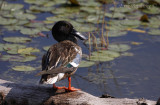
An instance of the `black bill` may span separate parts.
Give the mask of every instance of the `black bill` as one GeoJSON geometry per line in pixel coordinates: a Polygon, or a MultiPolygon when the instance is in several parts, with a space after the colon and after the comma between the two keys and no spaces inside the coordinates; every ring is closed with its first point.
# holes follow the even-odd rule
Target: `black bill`
{"type": "Polygon", "coordinates": [[[80,39],[81,40],[87,40],[87,38],[79,32],[74,29],[73,28],[72,35],[73,35],[80,39]]]}

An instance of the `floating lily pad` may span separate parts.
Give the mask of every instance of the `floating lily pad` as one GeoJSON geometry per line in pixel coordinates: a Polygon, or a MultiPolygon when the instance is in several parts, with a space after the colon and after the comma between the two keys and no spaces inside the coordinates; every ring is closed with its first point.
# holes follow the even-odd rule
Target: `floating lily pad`
{"type": "Polygon", "coordinates": [[[153,29],[148,32],[150,35],[160,35],[160,29],[153,29]]]}
{"type": "Polygon", "coordinates": [[[36,56],[32,55],[19,55],[21,56],[15,55],[2,55],[0,58],[0,60],[5,61],[10,61],[21,62],[25,62],[32,61],[36,59],[36,56]]]}
{"type": "Polygon", "coordinates": [[[54,10],[56,8],[52,7],[48,7],[36,6],[30,6],[30,8],[29,9],[34,12],[49,12],[54,10]]]}
{"type": "Polygon", "coordinates": [[[40,52],[40,50],[36,48],[28,47],[29,48],[24,48],[18,49],[18,53],[21,54],[25,54],[29,55],[33,52],[40,52]]]}
{"type": "Polygon", "coordinates": [[[27,19],[32,20],[36,19],[36,16],[32,14],[26,13],[19,11],[21,12],[17,11],[19,12],[15,12],[14,15],[16,19],[20,19],[23,20],[27,19]]]}
{"type": "MultiPolygon", "coordinates": [[[[119,31],[113,30],[115,31],[108,31],[108,37],[117,37],[126,35],[128,33],[125,31],[119,31]]],[[[106,36],[107,35],[105,31],[104,35],[106,36]]]]}
{"type": "Polygon", "coordinates": [[[160,22],[157,21],[160,21],[160,18],[156,17],[151,17],[149,21],[150,21],[148,25],[148,27],[155,28],[159,28],[160,26],[160,22]]]}
{"type": "Polygon", "coordinates": [[[24,58],[25,57],[14,55],[2,55],[0,58],[0,60],[5,61],[17,61],[18,62],[23,60],[24,58]]]}
{"type": "Polygon", "coordinates": [[[30,4],[41,5],[45,4],[45,3],[49,0],[25,0],[23,1],[30,4]]]}
{"type": "Polygon", "coordinates": [[[141,22],[138,20],[122,20],[121,23],[122,25],[127,26],[139,26],[141,22]]]}
{"type": "MultiPolygon", "coordinates": [[[[91,1],[80,2],[80,5],[88,7],[98,7],[102,5],[100,3],[93,0],[89,0],[91,1]]],[[[78,0],[78,1],[79,1],[80,0],[78,0]]],[[[109,0],[107,0],[107,1],[108,1],[109,0]]]]}
{"type": "Polygon", "coordinates": [[[30,66],[22,65],[23,66],[18,66],[12,67],[13,70],[18,71],[32,71],[37,70],[35,68],[30,66]]]}
{"type": "Polygon", "coordinates": [[[42,32],[38,29],[33,28],[35,29],[32,28],[23,28],[19,31],[23,34],[26,35],[34,35],[40,32],[42,32]]]}
{"type": "Polygon", "coordinates": [[[110,18],[124,18],[126,16],[124,14],[115,12],[116,13],[105,13],[105,17],[106,16],[110,18]]]}
{"type": "Polygon", "coordinates": [[[18,62],[26,62],[36,60],[37,57],[34,55],[21,55],[25,58],[22,60],[18,62]]]}
{"type": "Polygon", "coordinates": [[[109,44],[109,45],[108,49],[112,51],[121,52],[123,52],[129,50],[131,47],[129,45],[125,44],[109,44]]]}
{"type": "Polygon", "coordinates": [[[79,66],[80,67],[89,67],[94,65],[96,63],[94,62],[82,60],[79,66]]]}
{"type": "Polygon", "coordinates": [[[19,10],[23,8],[23,5],[21,4],[14,4],[16,3],[12,4],[10,2],[10,4],[6,2],[5,1],[2,5],[1,9],[3,10],[7,10],[14,11],[19,10]]]}
{"type": "Polygon", "coordinates": [[[9,19],[0,17],[0,25],[8,25],[17,23],[17,19],[9,19]]]}
{"type": "Polygon", "coordinates": [[[27,47],[25,45],[17,44],[4,44],[3,49],[7,51],[7,53],[12,54],[17,54],[18,53],[18,49],[27,47]]]}
{"type": "Polygon", "coordinates": [[[4,37],[3,40],[7,42],[18,43],[22,43],[31,42],[31,39],[26,37],[4,37]]]}
{"type": "Polygon", "coordinates": [[[90,59],[89,57],[88,60],[95,61],[110,61],[115,59],[115,58],[120,56],[120,53],[113,51],[105,50],[101,50],[99,51],[93,52],[91,57],[90,55],[90,59]]]}
{"type": "Polygon", "coordinates": [[[49,46],[45,46],[42,48],[46,51],[49,51],[47,50],[51,47],[49,46]]]}
{"type": "Polygon", "coordinates": [[[160,14],[160,9],[158,7],[154,6],[143,10],[144,13],[151,14],[160,14]]]}
{"type": "Polygon", "coordinates": [[[94,31],[98,28],[91,26],[79,26],[81,27],[76,27],[77,30],[81,32],[89,32],[94,31]]]}
{"type": "Polygon", "coordinates": [[[110,11],[116,12],[120,13],[119,12],[125,13],[129,13],[133,11],[135,9],[131,8],[121,7],[118,8],[112,7],[111,6],[110,11]]]}
{"type": "Polygon", "coordinates": [[[98,10],[94,7],[81,7],[80,10],[88,13],[91,14],[99,12],[99,10],[98,10]]]}

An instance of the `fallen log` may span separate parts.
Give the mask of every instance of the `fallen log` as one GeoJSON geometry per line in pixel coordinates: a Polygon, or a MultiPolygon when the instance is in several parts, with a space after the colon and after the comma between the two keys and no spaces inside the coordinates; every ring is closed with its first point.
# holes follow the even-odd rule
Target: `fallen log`
{"type": "Polygon", "coordinates": [[[0,79],[0,105],[78,105],[76,104],[81,105],[154,105],[157,103],[154,101],[142,99],[137,99],[119,98],[100,98],[87,93],[82,91],[70,92],[64,92],[66,91],[62,89],[57,91],[52,89],[53,88],[47,87],[34,85],[26,85],[18,84],[8,81],[0,79]]]}

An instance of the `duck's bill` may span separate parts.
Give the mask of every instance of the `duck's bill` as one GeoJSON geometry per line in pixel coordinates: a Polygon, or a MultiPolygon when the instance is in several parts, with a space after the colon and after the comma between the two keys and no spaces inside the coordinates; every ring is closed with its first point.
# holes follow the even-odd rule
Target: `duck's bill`
{"type": "Polygon", "coordinates": [[[72,34],[81,40],[87,40],[87,38],[79,32],[74,29],[73,28],[72,34]]]}

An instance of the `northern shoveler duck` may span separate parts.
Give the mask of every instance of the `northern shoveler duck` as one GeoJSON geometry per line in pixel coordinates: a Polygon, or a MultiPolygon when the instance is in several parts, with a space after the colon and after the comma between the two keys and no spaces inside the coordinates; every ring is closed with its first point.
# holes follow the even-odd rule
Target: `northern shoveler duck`
{"type": "Polygon", "coordinates": [[[58,43],[51,46],[46,54],[43,56],[42,61],[42,71],[36,75],[42,75],[40,82],[40,84],[46,83],[47,84],[53,84],[53,88],[58,89],[64,89],[69,91],[73,91],[80,90],[73,87],[71,87],[71,75],[73,75],[76,71],[80,63],[82,55],[82,52],[81,47],[78,46],[77,42],[77,38],[79,38],[81,40],[86,40],[86,37],[82,35],[82,34],[75,30],[71,23],[70,23],[66,21],[59,21],[53,26],[52,30],[52,34],[55,40],[59,42],[58,43]],[[64,79],[67,78],[69,83],[68,88],[66,87],[58,87],[54,84],[57,82],[64,79]]]}

